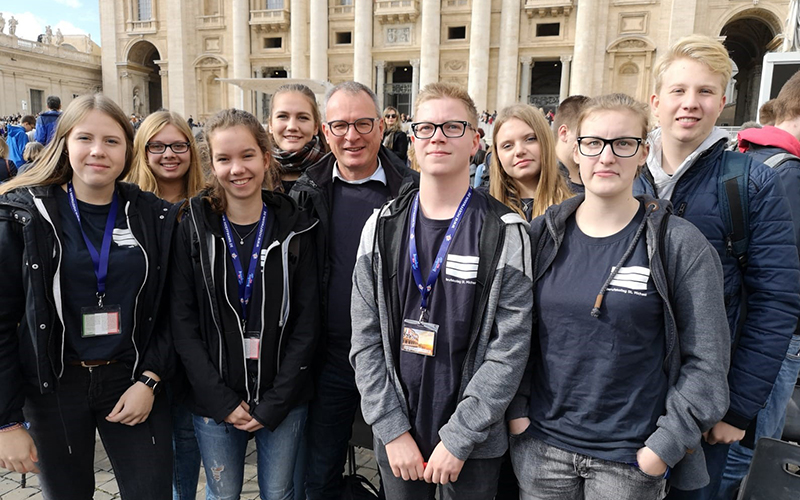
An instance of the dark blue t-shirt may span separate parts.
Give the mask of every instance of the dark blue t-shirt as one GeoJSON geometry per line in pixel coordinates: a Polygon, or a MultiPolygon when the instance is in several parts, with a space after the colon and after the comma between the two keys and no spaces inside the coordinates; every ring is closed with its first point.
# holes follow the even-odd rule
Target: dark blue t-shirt
{"type": "MultiPolygon", "coordinates": [[[[55,189],[62,229],[62,245],[61,278],[63,309],[66,332],[65,361],[113,360],[134,362],[136,355],[131,337],[133,327],[136,297],[144,283],[146,268],[144,253],[127,224],[124,201],[120,200],[113,232],[106,283],[105,305],[120,305],[121,334],[82,338],[82,308],[97,306],[97,281],[92,260],[82,235],[80,226],[70,207],[67,193],[61,188],[55,189]]],[[[83,229],[99,253],[110,205],[93,205],[77,200],[83,229]]]]}
{"type": "MultiPolygon", "coordinates": [[[[411,433],[426,461],[440,440],[438,430],[447,423],[457,406],[463,365],[468,348],[476,281],[479,262],[479,239],[487,204],[484,193],[475,191],[453,239],[443,266],[428,301],[428,322],[439,325],[434,357],[400,351],[399,368],[401,382],[406,394],[412,428],[411,433]]],[[[434,220],[426,218],[419,209],[415,235],[422,278],[426,283],[432,265],[451,220],[434,220]]],[[[404,319],[419,320],[421,297],[412,273],[408,247],[409,239],[409,222],[407,220],[398,268],[399,295],[404,319]]],[[[402,332],[402,325],[396,325],[397,331],[402,332]]]]}
{"type": "Polygon", "coordinates": [[[530,407],[531,434],[554,446],[601,459],[622,462],[634,462],[636,452],[656,429],[656,420],[664,413],[668,379],[663,367],[665,352],[665,337],[662,300],[655,289],[650,273],[646,242],[643,231],[632,254],[606,290],[598,319],[591,315],[595,299],[606,279],[633,242],[636,231],[644,216],[643,206],[626,228],[612,236],[600,238],[588,237],[578,228],[574,215],[568,219],[563,243],[555,260],[534,288],[536,314],[538,318],[538,336],[534,335],[531,355],[534,361],[530,407]]]}

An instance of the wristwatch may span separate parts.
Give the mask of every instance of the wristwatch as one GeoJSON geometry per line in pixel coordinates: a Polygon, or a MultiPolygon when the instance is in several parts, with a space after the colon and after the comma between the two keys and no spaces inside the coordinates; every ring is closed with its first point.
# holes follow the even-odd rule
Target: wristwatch
{"type": "Polygon", "coordinates": [[[144,374],[140,376],[138,381],[143,383],[148,387],[152,389],[154,395],[156,395],[160,392],[161,388],[160,382],[144,374]]]}

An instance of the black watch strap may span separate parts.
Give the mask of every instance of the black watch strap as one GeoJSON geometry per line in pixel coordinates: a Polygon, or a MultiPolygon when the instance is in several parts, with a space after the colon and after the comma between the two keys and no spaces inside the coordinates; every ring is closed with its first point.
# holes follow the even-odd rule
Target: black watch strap
{"type": "Polygon", "coordinates": [[[160,382],[144,374],[140,376],[138,381],[141,382],[153,390],[154,395],[160,393],[161,386],[160,382]]]}

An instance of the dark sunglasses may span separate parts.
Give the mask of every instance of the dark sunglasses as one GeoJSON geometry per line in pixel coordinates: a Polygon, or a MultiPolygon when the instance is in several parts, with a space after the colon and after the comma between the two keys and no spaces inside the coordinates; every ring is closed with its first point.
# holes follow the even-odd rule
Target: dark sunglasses
{"type": "Polygon", "coordinates": [[[397,115],[393,113],[389,113],[384,115],[385,118],[397,118],[397,115]]]}

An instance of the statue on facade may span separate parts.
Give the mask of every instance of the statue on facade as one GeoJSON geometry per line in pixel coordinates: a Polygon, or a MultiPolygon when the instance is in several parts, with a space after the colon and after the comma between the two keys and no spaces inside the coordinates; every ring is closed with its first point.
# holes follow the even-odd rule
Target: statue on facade
{"type": "Polygon", "coordinates": [[[53,38],[53,33],[50,25],[47,25],[45,31],[45,35],[43,39],[43,43],[47,45],[51,45],[53,38]]]}
{"type": "Polygon", "coordinates": [[[8,22],[8,34],[11,36],[17,36],[15,35],[17,24],[18,26],[18,21],[15,19],[13,15],[12,15],[8,22]]]}
{"type": "Polygon", "coordinates": [[[782,48],[782,52],[791,52],[800,50],[800,0],[791,0],[790,4],[789,13],[785,23],[784,42],[782,48]]]}
{"type": "Polygon", "coordinates": [[[137,115],[141,115],[141,99],[139,95],[139,90],[138,88],[134,88],[133,93],[132,104],[133,102],[133,113],[137,115]]]}
{"type": "Polygon", "coordinates": [[[64,42],[64,37],[60,29],[61,28],[58,28],[55,37],[55,43],[56,45],[60,45],[64,42]]]}
{"type": "Polygon", "coordinates": [[[5,27],[6,22],[2,14],[2,12],[0,12],[0,33],[2,33],[5,27]]]}

